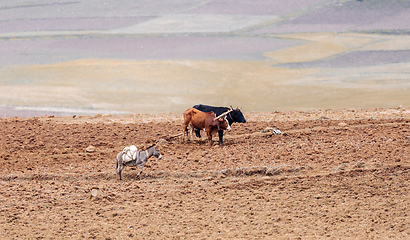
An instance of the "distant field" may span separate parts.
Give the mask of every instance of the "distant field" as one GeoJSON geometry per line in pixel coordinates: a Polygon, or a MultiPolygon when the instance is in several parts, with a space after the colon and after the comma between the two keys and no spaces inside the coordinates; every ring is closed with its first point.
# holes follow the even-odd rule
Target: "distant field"
{"type": "Polygon", "coordinates": [[[90,113],[156,113],[179,112],[197,103],[242,107],[248,111],[264,111],[326,108],[407,106],[410,102],[410,76],[408,72],[410,61],[410,20],[406,10],[410,9],[408,1],[287,1],[280,6],[275,0],[249,4],[245,1],[203,1],[197,0],[140,4],[132,1],[104,3],[62,1],[57,4],[29,4],[25,2],[1,3],[0,11],[0,105],[9,109],[38,109],[64,114],[65,109],[85,109],[90,113]]]}

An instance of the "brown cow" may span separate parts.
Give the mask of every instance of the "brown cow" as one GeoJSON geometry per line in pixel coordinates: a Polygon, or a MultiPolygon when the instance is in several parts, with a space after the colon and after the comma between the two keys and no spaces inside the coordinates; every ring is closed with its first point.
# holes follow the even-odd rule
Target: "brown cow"
{"type": "Polygon", "coordinates": [[[230,112],[227,112],[217,117],[216,117],[215,113],[211,111],[206,113],[201,111],[194,108],[190,108],[185,111],[183,115],[184,119],[183,132],[183,140],[185,137],[185,133],[188,138],[188,128],[187,130],[188,125],[191,125],[191,139],[193,132],[193,128],[205,130],[209,141],[210,145],[212,145],[212,136],[219,130],[231,130],[228,122],[226,119],[226,115],[230,112]]]}

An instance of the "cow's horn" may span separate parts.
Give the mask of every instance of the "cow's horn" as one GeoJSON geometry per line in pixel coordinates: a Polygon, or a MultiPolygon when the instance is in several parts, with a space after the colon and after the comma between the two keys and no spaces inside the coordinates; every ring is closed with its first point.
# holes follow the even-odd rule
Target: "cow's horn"
{"type": "Polygon", "coordinates": [[[217,120],[225,116],[234,110],[232,110],[232,109],[228,111],[215,118],[214,120],[217,120]]]}

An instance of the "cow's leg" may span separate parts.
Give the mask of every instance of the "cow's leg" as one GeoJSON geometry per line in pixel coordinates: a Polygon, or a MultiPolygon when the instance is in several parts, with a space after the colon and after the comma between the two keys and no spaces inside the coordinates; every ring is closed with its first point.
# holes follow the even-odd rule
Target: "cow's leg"
{"type": "Polygon", "coordinates": [[[195,129],[195,133],[198,138],[201,138],[200,130],[199,129],[195,129]]]}
{"type": "Polygon", "coordinates": [[[210,145],[212,146],[213,142],[212,144],[212,137],[211,130],[206,130],[207,135],[208,139],[210,145]]]}
{"type": "Polygon", "coordinates": [[[212,140],[212,136],[208,137],[208,140],[211,147],[213,144],[212,140]]]}
{"type": "Polygon", "coordinates": [[[190,141],[193,141],[194,139],[193,135],[194,129],[194,128],[191,124],[190,126],[190,141]]]}
{"type": "Polygon", "coordinates": [[[219,138],[219,144],[223,144],[223,130],[219,130],[218,132],[219,138]]]}
{"type": "Polygon", "coordinates": [[[184,143],[185,139],[185,134],[188,139],[188,124],[184,124],[183,129],[183,133],[182,140],[184,143]]]}

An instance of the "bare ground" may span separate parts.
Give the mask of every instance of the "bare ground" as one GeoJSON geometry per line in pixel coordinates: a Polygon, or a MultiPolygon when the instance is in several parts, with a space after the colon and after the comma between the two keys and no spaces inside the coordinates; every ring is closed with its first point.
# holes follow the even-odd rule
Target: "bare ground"
{"type": "Polygon", "coordinates": [[[86,238],[109,239],[190,239],[194,238],[275,239],[288,238],[292,239],[343,238],[357,239],[388,238],[410,239],[409,223],[410,137],[410,108],[385,109],[354,109],[289,112],[245,113],[248,123],[232,125],[233,130],[226,135],[224,146],[210,146],[204,141],[182,142],[180,138],[169,138],[181,131],[182,121],[179,115],[148,115],[68,117],[10,118],[0,120],[0,239],[71,239],[86,238]],[[145,165],[142,180],[136,179],[137,169],[127,168],[123,171],[123,181],[116,180],[114,164],[115,155],[125,146],[135,144],[142,150],[160,139],[166,139],[159,144],[164,159],[150,158],[145,165]],[[261,134],[266,127],[280,129],[284,135],[261,134]],[[97,148],[95,152],[86,152],[86,148],[91,145],[97,148]]]}

